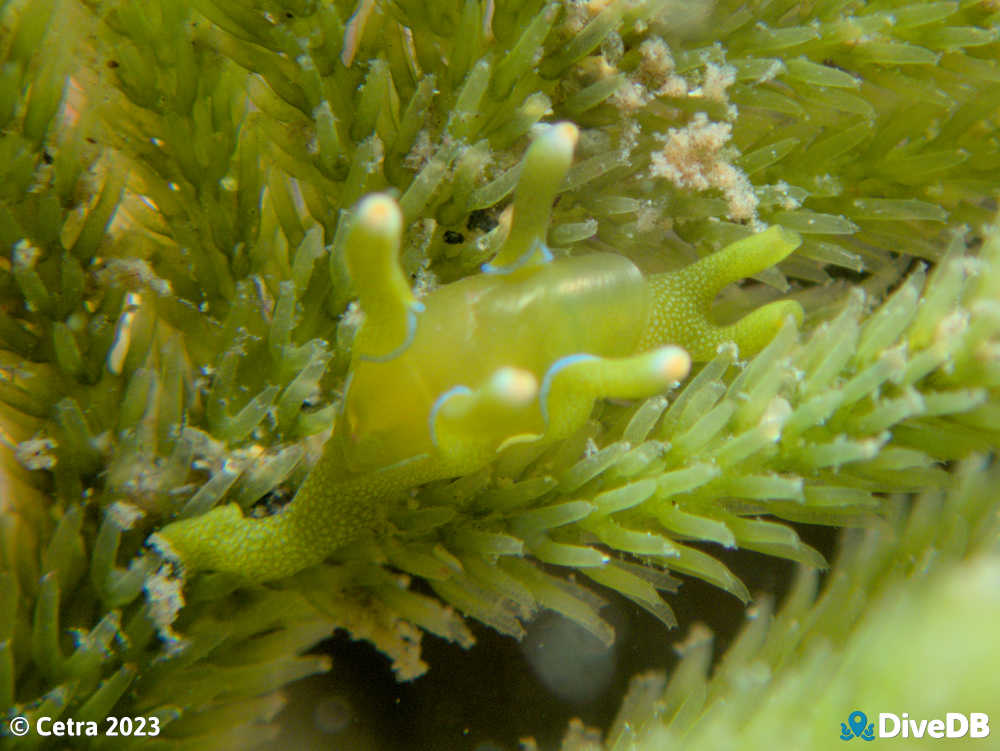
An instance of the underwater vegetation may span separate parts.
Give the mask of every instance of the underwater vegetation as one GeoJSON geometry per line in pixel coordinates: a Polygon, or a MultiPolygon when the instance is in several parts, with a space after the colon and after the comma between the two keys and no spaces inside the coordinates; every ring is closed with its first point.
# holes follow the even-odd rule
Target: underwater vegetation
{"type": "MultiPolygon", "coordinates": [[[[419,650],[424,633],[471,647],[473,620],[518,640],[536,614],[553,610],[608,645],[616,634],[601,612],[609,598],[626,599],[671,628],[685,581],[702,580],[749,605],[747,625],[719,661],[704,627],[684,621],[676,669],[637,676],[610,728],[571,725],[564,749],[758,748],[780,736],[789,747],[837,747],[840,722],[861,705],[939,716],[996,693],[1000,666],[986,629],[998,609],[1000,507],[992,458],[1000,437],[1000,231],[995,227],[1000,169],[1000,9],[995,2],[536,0],[183,0],[13,0],[0,4],[0,409],[0,704],[9,716],[99,720],[108,715],[156,717],[158,737],[79,739],[79,747],[247,748],[274,738],[284,685],[332,667],[309,649],[338,629],[376,645],[404,682],[428,670],[419,650]],[[783,603],[749,590],[718,552],[748,550],[802,567],[783,603]],[[834,568],[799,536],[800,525],[847,527],[834,568]]],[[[435,747],[472,749],[474,738],[442,738],[435,747]]],[[[51,741],[32,734],[3,742],[41,748],[51,741]]]]}

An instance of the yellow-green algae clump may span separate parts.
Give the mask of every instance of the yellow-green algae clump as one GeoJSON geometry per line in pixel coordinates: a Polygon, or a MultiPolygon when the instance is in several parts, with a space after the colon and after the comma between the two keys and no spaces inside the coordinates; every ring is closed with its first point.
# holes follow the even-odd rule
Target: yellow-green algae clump
{"type": "MultiPolygon", "coordinates": [[[[703,684],[708,651],[693,639],[684,666],[670,683],[636,684],[608,748],[660,747],[703,712],[723,713],[692,736],[704,748],[728,739],[751,720],[739,708],[753,704],[763,672],[785,675],[770,715],[800,720],[790,700],[825,666],[822,640],[864,662],[862,647],[851,645],[866,604],[874,610],[864,633],[897,628],[881,611],[894,586],[904,614],[932,608],[914,576],[941,568],[933,587],[969,576],[973,585],[996,569],[957,562],[971,552],[996,555],[994,472],[969,457],[997,448],[997,234],[999,69],[995,2],[7,2],[0,12],[0,400],[6,447],[0,500],[0,706],[30,718],[155,714],[165,729],[161,744],[244,748],[266,740],[282,684],[329,666],[300,654],[337,627],[374,642],[408,679],[426,668],[419,658],[420,629],[469,645],[465,615],[516,637],[541,607],[565,614],[608,643],[614,635],[587,580],[633,600],[668,624],[675,622],[662,592],[675,588],[674,574],[704,579],[747,601],[744,584],[712,555],[713,546],[738,547],[821,567],[826,563],[785,521],[906,529],[894,540],[870,533],[866,547],[847,547],[829,593],[815,603],[808,573],[775,631],[750,627],[711,685],[703,684]],[[582,410],[559,439],[511,442],[497,458],[408,480],[358,516],[345,535],[286,570],[198,574],[142,545],[223,515],[267,525],[295,506],[351,393],[348,376],[362,356],[391,356],[413,311],[451,283],[526,263],[521,274],[550,252],[554,270],[602,252],[634,263],[645,279],[679,279],[737,247],[776,252],[710,281],[756,278],[724,293],[705,321],[751,320],[770,310],[757,346],[693,346],[706,339],[637,343],[637,350],[680,343],[697,362],[690,377],[666,397],[668,377],[628,393],[632,401],[594,399],[615,392],[593,387],[550,403],[582,410]],[[380,320],[350,252],[355,232],[382,233],[396,298],[375,294],[387,334],[366,343],[366,326],[380,320]],[[563,121],[580,132],[572,164],[532,177],[528,145],[563,121]],[[398,232],[352,220],[354,207],[374,193],[399,210],[398,232]],[[908,516],[906,494],[925,493],[908,516]]],[[[530,420],[482,420],[499,402],[519,404],[517,381],[465,384],[471,392],[439,404],[445,455],[450,436],[518,437],[544,435],[530,420]]],[[[377,472],[381,448],[358,465],[377,472]]]]}

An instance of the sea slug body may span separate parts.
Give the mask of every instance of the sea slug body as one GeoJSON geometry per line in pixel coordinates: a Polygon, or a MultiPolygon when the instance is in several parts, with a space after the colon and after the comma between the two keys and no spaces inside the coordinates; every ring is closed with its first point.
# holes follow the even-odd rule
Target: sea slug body
{"type": "Polygon", "coordinates": [[[544,241],[553,202],[572,160],[578,130],[566,122],[545,129],[528,148],[514,196],[512,224],[505,242],[483,273],[443,286],[417,301],[398,262],[404,219],[393,198],[378,193],[364,198],[354,211],[346,244],[346,261],[365,317],[355,340],[342,411],[323,455],[290,504],[267,518],[246,518],[236,504],[223,505],[201,516],[173,522],[151,538],[155,546],[184,565],[185,572],[208,569],[238,573],[258,581],[284,577],[316,563],[378,525],[386,506],[408,489],[430,481],[469,474],[487,466],[501,452],[516,443],[552,443],[565,439],[587,420],[596,399],[640,399],[665,391],[687,375],[691,362],[711,359],[723,342],[734,341],[745,356],[764,348],[789,315],[801,323],[802,310],[796,301],[773,301],[727,327],[714,324],[709,311],[720,288],[781,261],[799,245],[798,236],[778,226],[748,237],[678,271],[645,277],[627,257],[605,252],[553,260],[544,241]]]}

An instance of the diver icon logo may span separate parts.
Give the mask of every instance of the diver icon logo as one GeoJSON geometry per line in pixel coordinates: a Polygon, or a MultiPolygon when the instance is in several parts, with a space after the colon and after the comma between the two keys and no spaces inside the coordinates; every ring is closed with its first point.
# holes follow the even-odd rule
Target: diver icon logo
{"type": "Polygon", "coordinates": [[[855,709],[849,716],[847,723],[841,723],[841,740],[847,741],[857,738],[867,741],[873,741],[875,736],[874,729],[874,723],[869,724],[865,713],[855,709]]]}

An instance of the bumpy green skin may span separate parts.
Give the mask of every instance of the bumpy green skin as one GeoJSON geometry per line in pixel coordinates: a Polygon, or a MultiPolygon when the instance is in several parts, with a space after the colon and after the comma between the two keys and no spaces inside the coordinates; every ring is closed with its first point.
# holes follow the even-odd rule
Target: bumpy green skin
{"type": "Polygon", "coordinates": [[[293,574],[378,526],[385,506],[403,491],[429,481],[468,474],[484,467],[512,443],[554,443],[578,430],[599,398],[646,399],[686,377],[691,361],[712,359],[721,343],[734,341],[745,356],[761,350],[790,315],[801,323],[802,309],[792,300],[765,305],[729,327],[714,324],[709,313],[713,299],[724,285],[777,263],[798,247],[798,235],[777,227],[745,239],[679,271],[645,278],[628,259],[608,253],[553,262],[544,245],[547,211],[570,164],[576,129],[561,123],[545,131],[529,149],[514,204],[514,219],[507,242],[484,274],[441,287],[419,303],[406,284],[398,262],[403,220],[396,202],[383,195],[368,196],[356,209],[345,252],[366,318],[357,335],[343,412],[324,454],[291,503],[274,516],[248,519],[234,503],[170,525],[153,537],[156,545],[191,571],[207,569],[237,572],[260,582],[293,574]]]}
{"type": "Polygon", "coordinates": [[[790,300],[774,302],[754,311],[729,326],[719,326],[712,321],[709,312],[713,299],[724,286],[758,272],[782,259],[800,243],[798,236],[777,226],[769,230],[733,243],[722,250],[675,272],[655,275],[649,279],[652,307],[651,319],[639,344],[640,350],[652,347],[658,342],[675,342],[684,347],[695,361],[708,361],[717,354],[719,346],[727,342],[736,342],[742,356],[750,356],[758,352],[771,341],[780,323],[788,316],[793,317],[798,325],[802,324],[803,311],[798,303],[790,300]]]}

